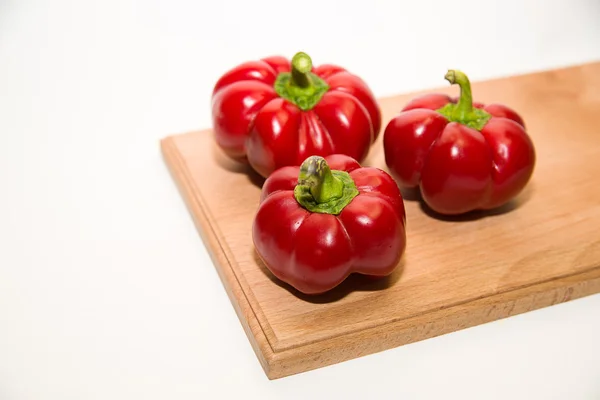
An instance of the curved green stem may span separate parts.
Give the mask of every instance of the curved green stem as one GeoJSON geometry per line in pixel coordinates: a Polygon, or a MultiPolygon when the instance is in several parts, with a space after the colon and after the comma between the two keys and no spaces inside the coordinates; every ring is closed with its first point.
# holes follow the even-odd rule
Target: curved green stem
{"type": "Polygon", "coordinates": [[[325,159],[319,156],[310,156],[304,161],[300,167],[298,182],[294,190],[294,195],[299,204],[308,210],[313,212],[333,214],[339,214],[351,201],[355,197],[359,194],[358,190],[354,182],[348,173],[344,171],[331,170],[325,159]]]}
{"type": "Polygon", "coordinates": [[[460,88],[460,95],[458,103],[449,103],[437,111],[444,115],[449,121],[461,123],[477,130],[481,130],[492,116],[488,113],[481,109],[473,107],[473,101],[470,82],[466,74],[459,70],[448,70],[444,78],[451,84],[458,84],[460,88]]]}
{"type": "Polygon", "coordinates": [[[445,76],[445,79],[451,84],[458,84],[460,88],[460,97],[456,108],[455,109],[455,116],[460,119],[466,119],[473,110],[473,102],[470,82],[467,76],[462,71],[456,70],[449,70],[445,76]]]}

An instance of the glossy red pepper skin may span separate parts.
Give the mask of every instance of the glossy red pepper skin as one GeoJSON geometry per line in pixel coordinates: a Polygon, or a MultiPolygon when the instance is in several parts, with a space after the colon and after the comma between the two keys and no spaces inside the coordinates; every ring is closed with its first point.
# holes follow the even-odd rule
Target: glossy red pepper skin
{"type": "Polygon", "coordinates": [[[508,202],[522,191],[532,176],[536,157],[534,146],[526,131],[523,119],[513,110],[501,104],[486,105],[476,102],[472,103],[473,108],[483,110],[489,115],[489,119],[479,131],[460,122],[451,121],[438,111],[449,103],[457,103],[458,99],[442,94],[431,94],[415,98],[404,107],[401,113],[390,121],[384,132],[384,153],[387,166],[401,188],[419,188],[424,202],[433,210],[441,214],[450,215],[462,214],[475,210],[487,210],[496,208],[508,202]]]}
{"type": "Polygon", "coordinates": [[[228,156],[238,161],[247,163],[263,177],[267,177],[275,170],[284,166],[299,165],[310,155],[345,154],[360,161],[366,157],[371,146],[378,136],[381,129],[381,114],[379,106],[371,91],[362,79],[336,65],[321,65],[310,70],[327,83],[328,89],[313,108],[305,110],[277,93],[274,86],[279,74],[291,72],[291,61],[281,57],[270,57],[255,61],[246,62],[225,73],[217,82],[213,90],[212,101],[213,128],[216,142],[228,156]]]}
{"type": "Polygon", "coordinates": [[[294,188],[298,182],[299,166],[284,167],[274,172],[264,183],[259,207],[254,220],[252,232],[256,250],[266,266],[278,279],[289,284],[304,294],[319,294],[335,288],[353,272],[376,277],[386,276],[392,273],[398,265],[406,247],[405,212],[402,196],[393,178],[385,172],[377,168],[363,167],[355,160],[344,155],[332,155],[325,158],[332,170],[347,171],[355,183],[359,193],[336,215],[309,211],[298,203],[294,195],[294,188]]]}

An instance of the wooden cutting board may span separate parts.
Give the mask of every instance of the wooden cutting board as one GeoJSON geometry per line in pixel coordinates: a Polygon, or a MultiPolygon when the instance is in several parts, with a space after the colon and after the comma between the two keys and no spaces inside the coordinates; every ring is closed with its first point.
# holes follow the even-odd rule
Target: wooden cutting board
{"type": "MultiPolygon", "coordinates": [[[[405,198],[407,217],[407,247],[405,256],[396,272],[389,279],[373,282],[354,275],[332,292],[316,297],[304,296],[275,280],[256,255],[252,244],[251,225],[258,204],[262,179],[247,168],[230,160],[216,147],[210,130],[171,136],[161,141],[164,157],[216,266],[227,292],[252,345],[268,377],[273,379],[317,368],[599,292],[600,288],[600,66],[600,62],[563,69],[474,83],[472,92],[478,101],[504,103],[521,112],[536,147],[537,163],[532,179],[523,193],[509,205],[494,213],[476,213],[467,217],[439,219],[427,214],[417,200],[405,198]]],[[[415,93],[381,99],[384,126],[415,93]]],[[[363,164],[385,169],[381,136],[363,164]]],[[[459,89],[446,85],[438,91],[457,94],[459,89]]]]}

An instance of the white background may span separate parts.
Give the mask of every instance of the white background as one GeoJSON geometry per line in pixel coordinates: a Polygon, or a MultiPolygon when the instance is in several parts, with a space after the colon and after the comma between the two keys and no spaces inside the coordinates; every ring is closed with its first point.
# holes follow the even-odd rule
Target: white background
{"type": "Polygon", "coordinates": [[[0,0],[0,399],[205,399],[234,397],[270,399],[366,398],[439,399],[600,399],[600,296],[593,296],[276,381],[267,381],[186,209],[161,159],[158,142],[162,136],[210,126],[210,91],[219,75],[240,62],[273,54],[293,55],[299,49],[310,53],[316,63],[340,63],[364,78],[378,97],[447,84],[442,78],[447,68],[461,68],[476,80],[600,60],[600,2],[596,0],[419,1],[210,1],[105,1],[91,2],[0,0]]]}

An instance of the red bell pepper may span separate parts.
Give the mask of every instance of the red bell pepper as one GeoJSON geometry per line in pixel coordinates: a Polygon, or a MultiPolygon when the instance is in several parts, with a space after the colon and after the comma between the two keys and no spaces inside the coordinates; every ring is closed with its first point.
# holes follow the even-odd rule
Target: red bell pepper
{"type": "Polygon", "coordinates": [[[251,167],[264,177],[283,166],[298,165],[310,155],[346,154],[360,161],[364,159],[381,130],[381,112],[373,94],[362,79],[338,66],[324,65],[314,68],[309,56],[300,51],[290,61],[278,56],[244,63],[224,74],[216,83],[212,97],[212,112],[215,141],[227,155],[236,160],[249,163],[251,167]]]}
{"type": "Polygon", "coordinates": [[[284,167],[274,172],[264,183],[261,194],[260,204],[254,220],[252,231],[256,251],[268,269],[279,279],[306,294],[316,294],[325,292],[335,287],[353,272],[374,277],[387,276],[395,270],[404,252],[406,244],[405,222],[406,216],[402,197],[397,185],[391,176],[380,169],[361,166],[356,160],[344,155],[331,155],[325,158],[314,156],[307,158],[301,165],[284,167]]]}
{"type": "Polygon", "coordinates": [[[526,131],[524,121],[515,111],[504,105],[473,102],[470,83],[466,75],[460,71],[450,70],[445,77],[449,82],[460,86],[460,98],[456,99],[443,94],[429,94],[415,98],[404,107],[401,113],[389,122],[384,133],[384,151],[386,164],[402,188],[419,188],[424,202],[433,210],[441,214],[454,215],[476,210],[489,210],[503,205],[520,193],[531,178],[536,158],[534,146],[526,131]]]}

